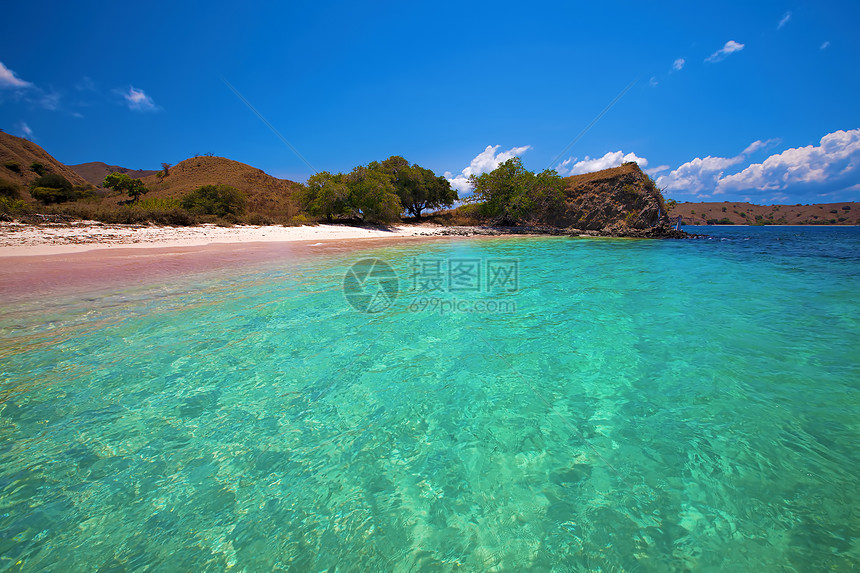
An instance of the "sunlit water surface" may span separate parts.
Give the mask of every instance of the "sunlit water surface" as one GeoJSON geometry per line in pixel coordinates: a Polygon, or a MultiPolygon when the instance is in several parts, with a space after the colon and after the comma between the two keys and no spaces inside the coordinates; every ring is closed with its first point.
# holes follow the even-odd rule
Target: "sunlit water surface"
{"type": "Polygon", "coordinates": [[[860,298],[860,233],[857,228],[781,228],[708,228],[714,239],[694,241],[646,241],[533,238],[414,243],[321,258],[273,261],[268,265],[0,308],[0,570],[128,570],[481,571],[854,570],[860,561],[860,298]],[[400,295],[387,311],[367,315],[351,308],[342,291],[344,273],[357,258],[384,258],[400,276],[400,295]],[[476,291],[452,292],[445,269],[464,260],[518,262],[517,292],[491,288],[487,276],[476,291]],[[420,262],[442,269],[441,291],[427,293],[414,277],[420,262]],[[456,313],[430,305],[456,300],[468,302],[456,313]]]}

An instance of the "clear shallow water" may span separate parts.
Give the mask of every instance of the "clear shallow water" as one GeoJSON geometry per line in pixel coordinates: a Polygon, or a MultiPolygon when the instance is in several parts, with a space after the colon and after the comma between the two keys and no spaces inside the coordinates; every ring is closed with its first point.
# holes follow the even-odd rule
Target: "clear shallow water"
{"type": "Polygon", "coordinates": [[[0,568],[7,570],[437,570],[654,571],[677,570],[854,570],[860,561],[859,455],[860,432],[860,228],[775,228],[708,228],[713,240],[675,242],[560,239],[500,239],[404,245],[297,263],[284,261],[226,278],[202,276],[117,292],[2,308],[0,320],[0,568]],[[340,287],[348,265],[365,256],[383,257],[398,273],[404,290],[414,259],[519,259],[519,293],[456,293],[458,300],[515,303],[514,312],[409,312],[414,293],[403,293],[385,313],[357,313],[345,300],[340,287]]]}

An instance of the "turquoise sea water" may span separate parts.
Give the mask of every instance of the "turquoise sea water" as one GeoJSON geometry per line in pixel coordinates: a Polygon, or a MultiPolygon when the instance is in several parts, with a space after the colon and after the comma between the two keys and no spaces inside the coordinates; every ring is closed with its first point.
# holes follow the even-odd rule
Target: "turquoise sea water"
{"type": "Polygon", "coordinates": [[[21,301],[0,310],[0,569],[16,571],[270,571],[771,571],[856,570],[860,556],[860,228],[709,228],[710,241],[653,241],[511,238],[407,244],[251,267],[40,301],[21,301]],[[400,294],[389,308],[374,315],[355,311],[342,294],[343,276],[354,261],[371,256],[385,260],[399,276],[400,294]],[[454,291],[447,270],[464,262],[516,264],[516,288],[492,288],[485,274],[479,290],[454,291]],[[420,289],[435,269],[441,269],[441,291],[420,289]]]}

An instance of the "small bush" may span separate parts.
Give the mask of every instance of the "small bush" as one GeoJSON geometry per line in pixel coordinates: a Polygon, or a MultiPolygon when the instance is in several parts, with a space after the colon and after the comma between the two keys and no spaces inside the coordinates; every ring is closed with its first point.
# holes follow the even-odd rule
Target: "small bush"
{"type": "Polygon", "coordinates": [[[8,161],[4,163],[4,167],[14,172],[19,173],[21,172],[21,166],[19,162],[13,161],[8,161]]]}
{"type": "Polygon", "coordinates": [[[4,214],[15,215],[25,213],[27,210],[27,204],[22,200],[0,195],[0,213],[4,214]]]}
{"type": "Polygon", "coordinates": [[[45,204],[58,203],[75,200],[77,197],[75,190],[70,182],[60,175],[52,173],[48,173],[36,179],[31,185],[31,194],[33,198],[45,204]]]}
{"type": "Polygon", "coordinates": [[[33,162],[30,166],[30,170],[36,173],[41,176],[45,175],[47,171],[46,167],[42,164],[38,162],[33,162]]]}
{"type": "Polygon", "coordinates": [[[30,192],[33,198],[46,205],[65,202],[71,200],[72,196],[69,191],[51,187],[33,187],[30,192]]]}
{"type": "Polygon", "coordinates": [[[214,215],[226,219],[229,214],[234,217],[243,213],[246,205],[246,199],[245,194],[233,187],[226,185],[205,185],[186,195],[181,201],[182,207],[195,214],[208,215],[214,215]]]}
{"type": "Polygon", "coordinates": [[[0,197],[6,197],[10,198],[15,199],[19,197],[19,187],[14,183],[4,180],[0,180],[0,197]]]}
{"type": "Polygon", "coordinates": [[[841,209],[847,211],[851,209],[851,206],[847,205],[846,205],[841,208],[841,209]]]}

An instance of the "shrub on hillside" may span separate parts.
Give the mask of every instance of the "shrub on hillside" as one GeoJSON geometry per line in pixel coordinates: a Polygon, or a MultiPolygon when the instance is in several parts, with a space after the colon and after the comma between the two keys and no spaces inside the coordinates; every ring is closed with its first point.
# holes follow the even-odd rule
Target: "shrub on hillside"
{"type": "Polygon", "coordinates": [[[4,214],[15,215],[25,213],[27,209],[26,203],[22,200],[0,195],[0,214],[4,214]]]}
{"type": "Polygon", "coordinates": [[[19,197],[19,187],[14,183],[4,180],[0,180],[0,197],[6,197],[14,199],[19,197]]]}
{"type": "Polygon", "coordinates": [[[42,164],[38,162],[33,162],[30,166],[30,170],[36,173],[41,176],[45,175],[47,171],[46,167],[42,164]]]}
{"type": "Polygon", "coordinates": [[[5,162],[4,163],[4,167],[14,172],[19,173],[21,172],[21,166],[19,162],[15,161],[7,161],[5,162]]]}
{"type": "Polygon", "coordinates": [[[181,206],[194,214],[207,215],[214,215],[221,217],[241,215],[245,209],[247,201],[244,193],[233,187],[226,185],[204,185],[182,198],[181,206]]]}
{"type": "Polygon", "coordinates": [[[31,185],[31,194],[33,198],[45,204],[58,203],[75,200],[77,197],[75,190],[70,182],[61,175],[52,173],[46,173],[35,180],[31,185]]]}

